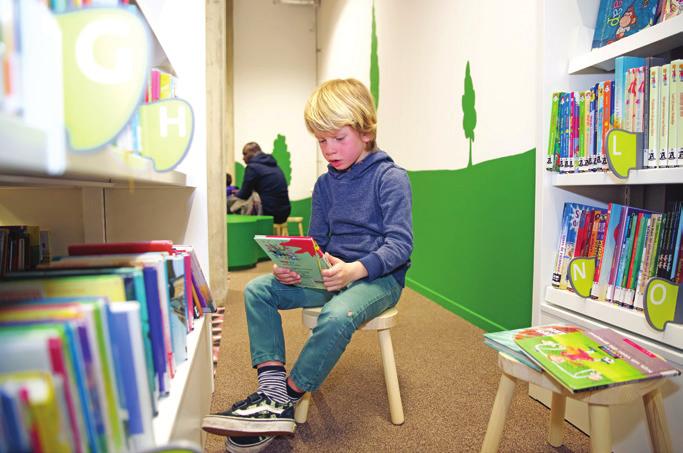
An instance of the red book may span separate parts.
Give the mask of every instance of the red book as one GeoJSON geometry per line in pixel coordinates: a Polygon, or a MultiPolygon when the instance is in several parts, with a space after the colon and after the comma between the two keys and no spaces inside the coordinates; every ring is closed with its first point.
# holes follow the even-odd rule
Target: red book
{"type": "Polygon", "coordinates": [[[68,247],[68,254],[72,256],[91,255],[130,254],[152,252],[162,252],[173,253],[173,245],[172,241],[164,240],[156,240],[152,241],[129,242],[111,243],[74,244],[68,247]]]}

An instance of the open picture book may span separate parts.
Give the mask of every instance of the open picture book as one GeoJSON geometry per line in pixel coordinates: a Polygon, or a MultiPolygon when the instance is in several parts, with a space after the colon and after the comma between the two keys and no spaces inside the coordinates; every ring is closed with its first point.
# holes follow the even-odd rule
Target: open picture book
{"type": "Polygon", "coordinates": [[[253,238],[269,257],[277,266],[289,269],[301,275],[301,282],[296,286],[318,289],[325,289],[322,282],[321,270],[329,268],[330,264],[326,260],[322,251],[312,237],[304,236],[296,236],[292,237],[280,236],[257,235],[253,238]]]}

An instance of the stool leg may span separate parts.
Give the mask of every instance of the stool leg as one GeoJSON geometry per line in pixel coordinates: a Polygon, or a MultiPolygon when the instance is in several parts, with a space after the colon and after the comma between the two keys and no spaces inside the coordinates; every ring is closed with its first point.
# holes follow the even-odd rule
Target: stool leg
{"type": "Polygon", "coordinates": [[[296,423],[302,424],[306,423],[310,401],[312,397],[311,392],[306,392],[302,397],[298,403],[295,409],[295,416],[294,416],[296,423]]]}
{"type": "Polygon", "coordinates": [[[481,453],[494,453],[498,451],[499,445],[502,437],[506,416],[514,393],[515,385],[515,378],[502,373],[498,389],[489,421],[483,444],[482,445],[481,453]]]}
{"type": "MultiPolygon", "coordinates": [[[[307,422],[308,411],[312,397],[312,392],[306,392],[299,401],[295,409],[295,413],[294,417],[296,423],[302,424],[307,422]]],[[[313,334],[312,330],[309,330],[309,339],[313,334]]]]}
{"type": "Polygon", "coordinates": [[[563,442],[563,435],[566,401],[566,397],[561,394],[553,392],[552,395],[551,409],[550,428],[548,441],[552,447],[560,447],[563,442]]]}
{"type": "Polygon", "coordinates": [[[664,411],[662,397],[660,390],[658,388],[644,395],[643,398],[650,437],[652,443],[653,451],[657,452],[668,453],[672,452],[672,444],[667,421],[666,415],[664,411]]]}
{"type": "Polygon", "coordinates": [[[304,234],[302,222],[299,222],[298,225],[299,234],[300,236],[304,236],[304,234]]]}
{"type": "Polygon", "coordinates": [[[609,406],[589,404],[590,439],[592,453],[610,453],[612,444],[611,428],[610,421],[609,406]]]}
{"type": "Polygon", "coordinates": [[[404,423],[404,416],[396,368],[393,347],[389,329],[378,330],[380,348],[383,364],[386,387],[388,396],[392,424],[399,425],[404,423]]]}

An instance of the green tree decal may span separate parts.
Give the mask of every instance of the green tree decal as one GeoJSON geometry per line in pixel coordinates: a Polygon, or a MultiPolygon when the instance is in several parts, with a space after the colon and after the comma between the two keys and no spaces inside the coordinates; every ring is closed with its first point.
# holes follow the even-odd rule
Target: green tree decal
{"type": "Polygon", "coordinates": [[[235,162],[235,171],[233,175],[233,184],[237,186],[237,187],[241,187],[244,179],[245,167],[241,162],[235,162]]]}
{"type": "Polygon", "coordinates": [[[278,165],[283,172],[288,186],[290,185],[291,179],[291,163],[290,154],[287,147],[286,140],[284,135],[278,134],[276,138],[273,143],[273,150],[272,155],[276,160],[278,165]]]}
{"type": "Polygon", "coordinates": [[[472,80],[470,73],[470,65],[468,60],[466,67],[466,70],[464,84],[464,93],[461,100],[463,111],[463,127],[465,135],[469,140],[469,154],[468,167],[472,166],[472,143],[475,139],[474,128],[475,130],[477,120],[475,106],[475,93],[472,80]]]}
{"type": "Polygon", "coordinates": [[[375,108],[378,108],[379,102],[379,75],[378,52],[377,53],[378,45],[376,28],[375,9],[374,1],[373,0],[372,11],[372,29],[371,33],[370,78],[370,90],[374,100],[375,108]]]}

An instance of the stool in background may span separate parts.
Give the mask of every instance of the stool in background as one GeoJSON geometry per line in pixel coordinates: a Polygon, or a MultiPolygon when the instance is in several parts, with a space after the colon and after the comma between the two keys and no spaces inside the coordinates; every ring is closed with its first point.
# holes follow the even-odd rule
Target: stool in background
{"type": "MultiPolygon", "coordinates": [[[[404,416],[394,356],[393,347],[389,330],[396,325],[398,310],[392,307],[361,326],[358,330],[376,330],[378,333],[383,365],[391,418],[391,422],[396,425],[401,425],[404,421],[404,416]]],[[[307,392],[298,403],[295,413],[295,419],[297,423],[306,423],[309,405],[312,397],[311,393],[307,392]]],[[[321,307],[303,309],[302,316],[303,324],[312,331],[317,324],[318,317],[322,309],[321,307]]]]}
{"type": "Polygon", "coordinates": [[[278,224],[273,224],[274,230],[274,235],[279,236],[289,236],[289,232],[288,225],[290,223],[294,223],[298,224],[298,228],[299,236],[304,236],[303,225],[303,217],[288,217],[284,223],[278,224]]]}
{"type": "Polygon", "coordinates": [[[659,387],[665,382],[665,378],[661,378],[621,385],[600,390],[572,393],[546,373],[537,372],[504,353],[498,353],[498,366],[503,371],[481,451],[482,453],[497,452],[502,436],[505,420],[513,395],[516,382],[521,381],[535,384],[552,392],[552,399],[550,417],[550,428],[548,441],[554,448],[562,445],[566,398],[570,398],[587,403],[589,410],[591,452],[596,453],[611,452],[612,441],[610,421],[609,406],[628,403],[636,399],[643,398],[650,436],[654,452],[665,453],[673,451],[661,394],[659,387]]]}

